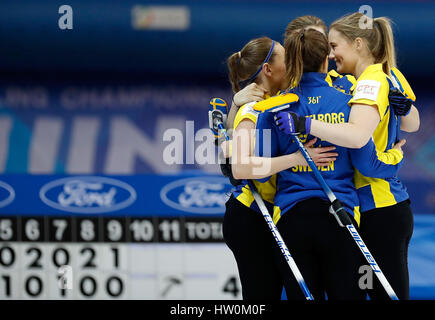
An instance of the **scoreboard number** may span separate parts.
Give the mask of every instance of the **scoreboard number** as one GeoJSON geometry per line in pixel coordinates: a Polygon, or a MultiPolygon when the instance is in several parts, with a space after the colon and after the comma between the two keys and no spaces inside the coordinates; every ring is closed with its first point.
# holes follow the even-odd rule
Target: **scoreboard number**
{"type": "Polygon", "coordinates": [[[237,269],[232,253],[223,242],[221,230],[223,218],[203,217],[159,217],[87,215],[23,216],[0,216],[0,299],[174,299],[200,299],[217,297],[227,299],[241,299],[240,286],[236,274],[237,269]],[[196,242],[201,244],[202,251],[198,251],[196,242]]]}
{"type": "Polygon", "coordinates": [[[7,241],[11,240],[14,234],[12,227],[12,221],[9,219],[3,219],[5,220],[0,220],[0,239],[3,241],[7,241]]]}
{"type": "Polygon", "coordinates": [[[54,218],[48,218],[48,240],[50,243],[63,242],[72,242],[72,235],[73,223],[71,217],[62,217],[60,218],[56,217],[54,218]]]}
{"type": "Polygon", "coordinates": [[[153,240],[154,236],[154,227],[153,223],[149,220],[141,220],[135,219],[130,225],[130,229],[132,232],[132,240],[136,242],[150,242],[153,240]]]}
{"type": "Polygon", "coordinates": [[[57,268],[61,268],[66,266],[69,265],[70,261],[70,255],[67,249],[61,247],[54,249],[52,256],[52,261],[53,265],[57,267],[57,268]]]}
{"type": "Polygon", "coordinates": [[[85,268],[96,268],[95,260],[96,254],[96,250],[91,247],[84,247],[84,248],[80,250],[80,254],[87,257],[84,264],[80,267],[85,268]]]}
{"type": "Polygon", "coordinates": [[[42,268],[41,261],[42,253],[41,249],[40,249],[36,247],[31,247],[26,250],[26,255],[27,255],[32,258],[31,262],[32,261],[28,266],[28,268],[42,268]]]}
{"type": "Polygon", "coordinates": [[[55,228],[55,232],[54,236],[57,241],[61,241],[63,238],[64,233],[67,226],[67,222],[66,220],[62,220],[56,219],[52,221],[52,223],[55,228]]]}
{"type": "Polygon", "coordinates": [[[95,228],[94,223],[90,220],[82,220],[80,226],[80,235],[82,239],[86,241],[90,241],[95,240],[95,236],[96,236],[95,232],[95,228]]]}
{"type": "Polygon", "coordinates": [[[95,279],[91,276],[87,275],[83,277],[82,277],[79,283],[80,287],[80,293],[86,297],[91,297],[95,295],[98,287],[97,288],[97,283],[95,279]]]}
{"type": "Polygon", "coordinates": [[[112,297],[118,297],[123,293],[124,287],[123,280],[116,276],[112,276],[108,278],[106,282],[106,292],[112,297]]]}
{"type": "Polygon", "coordinates": [[[175,219],[168,220],[164,219],[166,220],[162,220],[159,224],[159,237],[162,242],[177,242],[181,241],[181,235],[180,237],[181,229],[180,221],[175,219]]]}
{"type": "Polygon", "coordinates": [[[14,264],[15,260],[15,251],[12,247],[6,246],[4,246],[0,248],[0,265],[3,267],[10,267],[14,264]]]}
{"type": "Polygon", "coordinates": [[[113,253],[113,265],[115,268],[119,268],[119,249],[116,247],[112,247],[111,249],[113,253]]]}
{"type": "Polygon", "coordinates": [[[0,285],[0,289],[2,287],[4,287],[4,293],[3,293],[5,297],[11,297],[11,277],[8,275],[2,275],[1,278],[3,283],[0,285]]]}
{"type": "Polygon", "coordinates": [[[111,241],[119,241],[123,235],[123,230],[122,226],[120,222],[116,220],[110,220],[107,225],[107,230],[108,237],[110,240],[111,241]]]}
{"type": "Polygon", "coordinates": [[[25,234],[27,238],[31,241],[37,241],[40,237],[41,233],[39,227],[40,229],[39,223],[38,221],[34,219],[31,219],[27,221],[25,225],[25,234]]]}
{"type": "Polygon", "coordinates": [[[36,297],[40,296],[43,291],[44,287],[43,281],[42,280],[39,276],[35,275],[30,275],[25,281],[25,293],[31,297],[36,297]]]}
{"type": "Polygon", "coordinates": [[[237,297],[240,291],[239,287],[238,286],[237,278],[234,276],[233,276],[228,279],[228,280],[224,285],[223,289],[221,290],[225,293],[228,293],[232,295],[235,299],[237,297]]]}

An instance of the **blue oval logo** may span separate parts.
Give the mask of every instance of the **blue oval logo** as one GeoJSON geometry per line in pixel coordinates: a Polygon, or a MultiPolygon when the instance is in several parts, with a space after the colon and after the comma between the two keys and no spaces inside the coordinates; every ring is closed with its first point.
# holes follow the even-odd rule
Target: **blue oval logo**
{"type": "Polygon", "coordinates": [[[182,179],[170,183],[161,189],[160,196],[163,202],[167,205],[175,209],[188,212],[195,213],[211,214],[222,213],[225,211],[225,204],[229,197],[231,192],[234,187],[230,184],[227,178],[221,177],[197,177],[182,179]]]}
{"type": "Polygon", "coordinates": [[[46,205],[59,210],[77,213],[104,213],[119,210],[127,207],[134,203],[137,196],[135,190],[128,184],[118,180],[103,177],[84,176],[80,177],[72,177],[56,180],[46,184],[40,189],[40,198],[46,205]]]}
{"type": "Polygon", "coordinates": [[[0,181],[0,208],[4,207],[8,205],[14,200],[15,196],[15,192],[13,188],[8,184],[2,181],[0,181]]]}

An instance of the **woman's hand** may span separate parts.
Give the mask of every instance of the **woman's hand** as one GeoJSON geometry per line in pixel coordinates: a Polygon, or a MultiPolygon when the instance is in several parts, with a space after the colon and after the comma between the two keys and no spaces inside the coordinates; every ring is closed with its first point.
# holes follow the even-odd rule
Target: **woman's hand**
{"type": "Polygon", "coordinates": [[[405,96],[401,91],[395,88],[394,89],[390,89],[388,98],[390,107],[394,110],[396,115],[403,116],[407,116],[409,113],[413,104],[413,101],[405,96]]]}
{"type": "Polygon", "coordinates": [[[245,104],[251,102],[256,101],[260,101],[264,100],[264,95],[269,91],[255,83],[252,83],[247,86],[238,92],[234,95],[233,100],[234,104],[238,107],[240,107],[245,104]]]}
{"type": "MultiPolygon", "coordinates": [[[[317,141],[317,137],[304,144],[304,145],[314,162],[316,166],[322,166],[327,165],[331,162],[335,161],[337,157],[339,153],[331,152],[337,148],[335,146],[321,147],[314,148],[312,147],[315,143],[317,141]]],[[[308,164],[301,154],[301,155],[303,159],[303,165],[308,165],[308,164]]]]}
{"type": "Polygon", "coordinates": [[[406,140],[407,139],[402,139],[396,143],[393,147],[393,149],[398,149],[402,154],[403,156],[403,152],[402,148],[404,144],[405,146],[406,140]]]}
{"type": "Polygon", "coordinates": [[[311,122],[311,118],[303,116],[301,116],[296,113],[289,111],[279,111],[274,117],[275,123],[281,131],[287,134],[292,135],[297,135],[306,133],[310,134],[311,122]]]}

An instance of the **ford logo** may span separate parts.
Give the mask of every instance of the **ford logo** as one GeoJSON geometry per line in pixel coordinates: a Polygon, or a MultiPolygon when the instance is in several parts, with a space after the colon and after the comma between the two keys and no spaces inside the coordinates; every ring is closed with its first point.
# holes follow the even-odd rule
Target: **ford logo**
{"type": "Polygon", "coordinates": [[[0,181],[0,208],[8,205],[14,200],[15,196],[15,192],[13,188],[8,184],[4,182],[0,181]]]}
{"type": "Polygon", "coordinates": [[[46,184],[40,189],[40,198],[46,205],[59,210],[78,213],[104,213],[119,210],[130,206],[136,199],[136,192],[131,186],[121,181],[104,177],[86,176],[81,177],[72,177],[56,180],[46,184]]]}
{"type": "Polygon", "coordinates": [[[181,179],[170,183],[161,189],[160,196],[163,202],[167,205],[175,209],[193,213],[199,213],[210,214],[223,213],[225,210],[225,204],[229,197],[233,187],[229,182],[227,178],[221,177],[199,177],[193,178],[181,179]]]}

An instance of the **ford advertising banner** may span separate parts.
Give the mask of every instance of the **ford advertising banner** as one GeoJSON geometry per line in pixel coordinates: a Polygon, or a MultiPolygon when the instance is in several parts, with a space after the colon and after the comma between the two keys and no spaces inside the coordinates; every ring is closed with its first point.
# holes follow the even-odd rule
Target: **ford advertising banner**
{"type": "Polygon", "coordinates": [[[186,175],[176,176],[154,175],[108,176],[10,175],[2,175],[0,182],[0,214],[39,215],[68,215],[149,216],[208,216],[221,217],[225,210],[225,203],[229,197],[233,187],[225,177],[212,175],[186,175]]]}

